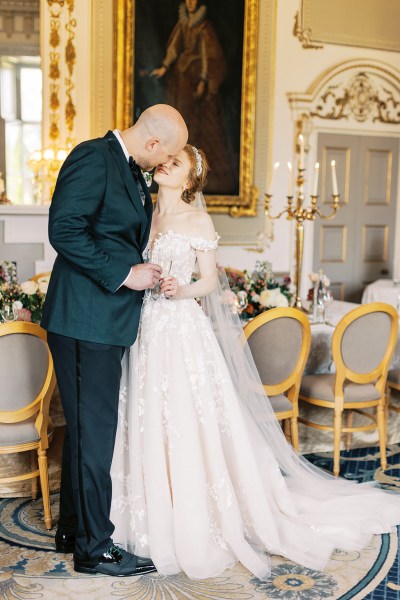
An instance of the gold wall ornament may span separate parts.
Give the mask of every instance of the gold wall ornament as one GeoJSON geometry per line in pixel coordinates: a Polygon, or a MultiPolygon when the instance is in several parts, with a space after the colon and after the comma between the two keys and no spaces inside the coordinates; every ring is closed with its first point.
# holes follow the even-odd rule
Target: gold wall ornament
{"type": "Polygon", "coordinates": [[[76,115],[76,108],[72,96],[73,91],[75,87],[73,79],[73,75],[76,58],[76,50],[74,42],[75,36],[75,30],[77,23],[76,18],[72,15],[75,7],[75,0],[66,0],[68,14],[67,18],[68,20],[65,26],[68,36],[65,47],[65,63],[68,71],[68,75],[65,79],[66,92],[65,115],[65,120],[67,132],[66,147],[71,147],[75,144],[74,133],[74,123],[76,115]]]}
{"type": "Polygon", "coordinates": [[[298,38],[302,45],[303,49],[322,49],[323,47],[322,45],[316,44],[311,41],[311,28],[304,28],[302,24],[302,19],[298,11],[295,15],[294,20],[293,35],[298,38]]]}
{"type": "Polygon", "coordinates": [[[59,49],[60,43],[60,31],[61,23],[60,21],[64,0],[46,0],[50,9],[50,26],[49,43],[51,49],[49,53],[49,72],[50,88],[49,103],[50,111],[49,118],[50,122],[49,133],[49,137],[54,145],[59,138],[60,134],[59,125],[59,109],[60,105],[59,94],[60,64],[60,53],[59,49]],[[55,4],[55,10],[52,9],[55,4]]]}
{"type": "MultiPolygon", "coordinates": [[[[242,76],[240,128],[239,187],[238,195],[205,195],[209,213],[228,214],[233,217],[252,217],[257,215],[258,195],[258,189],[253,185],[254,171],[255,125],[256,103],[257,61],[259,14],[259,0],[244,0],[244,14],[242,76]]],[[[133,87],[135,31],[134,22],[135,0],[114,0],[115,22],[114,45],[115,64],[114,73],[114,105],[115,125],[118,129],[123,130],[131,126],[133,118],[133,87]]]]}
{"type": "Polygon", "coordinates": [[[363,122],[370,120],[390,124],[400,124],[400,94],[395,95],[395,91],[382,87],[378,90],[366,72],[360,72],[342,87],[334,85],[329,86],[320,97],[317,105],[311,116],[332,120],[347,119],[351,116],[358,122],[363,122]]]}

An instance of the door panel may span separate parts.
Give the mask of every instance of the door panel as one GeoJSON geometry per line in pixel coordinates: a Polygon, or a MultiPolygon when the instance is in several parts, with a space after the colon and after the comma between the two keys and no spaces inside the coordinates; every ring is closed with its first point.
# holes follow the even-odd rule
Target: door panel
{"type": "Polygon", "coordinates": [[[324,213],[329,214],[330,210],[329,205],[332,201],[331,160],[335,160],[339,190],[341,197],[341,207],[333,221],[315,220],[315,228],[313,270],[318,271],[321,267],[331,280],[335,298],[359,303],[364,287],[370,282],[383,277],[391,277],[393,261],[397,188],[397,175],[399,155],[399,141],[394,138],[384,138],[329,134],[321,133],[318,137],[318,159],[321,165],[321,201],[324,213]]]}

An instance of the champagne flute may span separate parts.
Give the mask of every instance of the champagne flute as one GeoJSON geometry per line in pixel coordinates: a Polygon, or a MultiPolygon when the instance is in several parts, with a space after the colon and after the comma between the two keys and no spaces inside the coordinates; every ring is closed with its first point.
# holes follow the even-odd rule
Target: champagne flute
{"type": "MultiPolygon", "coordinates": [[[[157,252],[152,260],[153,262],[161,267],[160,279],[167,277],[170,273],[172,265],[172,261],[169,255],[165,253],[157,252]]],[[[161,293],[160,289],[160,285],[158,282],[151,290],[151,297],[154,301],[161,297],[166,297],[164,293],[161,293]]]]}
{"type": "Polygon", "coordinates": [[[237,310],[239,314],[240,318],[245,309],[247,308],[248,304],[248,299],[247,292],[243,290],[237,292],[236,297],[237,298],[236,302],[237,310]]]}
{"type": "Polygon", "coordinates": [[[325,321],[329,321],[328,316],[328,308],[332,303],[334,300],[333,292],[330,288],[326,288],[324,292],[323,298],[326,309],[325,317],[325,321]]]}

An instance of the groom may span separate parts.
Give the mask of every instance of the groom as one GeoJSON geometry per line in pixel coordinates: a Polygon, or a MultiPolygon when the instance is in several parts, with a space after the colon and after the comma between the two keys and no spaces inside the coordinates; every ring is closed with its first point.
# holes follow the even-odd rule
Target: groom
{"type": "Polygon", "coordinates": [[[140,169],[149,170],[178,153],[185,145],[188,137],[186,125],[179,112],[167,105],[155,105],[143,112],[135,125],[124,131],[109,131],[105,137],[87,141],[77,146],[64,162],[57,181],[49,216],[49,239],[58,254],[52,273],[43,314],[42,325],[48,332],[48,342],[52,353],[66,421],[66,429],[63,453],[59,524],[55,539],[57,552],[73,552],[75,572],[100,573],[114,576],[143,574],[156,570],[151,561],[131,554],[115,546],[111,538],[114,528],[109,518],[112,493],[110,473],[117,423],[121,361],[125,348],[133,344],[136,338],[144,289],[153,287],[160,279],[160,268],[153,264],[143,264],[142,253],[148,241],[152,212],[152,200],[140,169]]]}

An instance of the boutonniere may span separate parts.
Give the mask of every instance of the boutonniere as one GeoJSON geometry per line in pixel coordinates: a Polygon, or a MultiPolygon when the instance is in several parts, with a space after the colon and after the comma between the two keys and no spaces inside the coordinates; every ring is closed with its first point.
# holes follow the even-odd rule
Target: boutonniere
{"type": "Polygon", "coordinates": [[[152,183],[153,173],[148,171],[142,171],[143,176],[145,181],[147,185],[147,187],[150,187],[152,183]]]}

